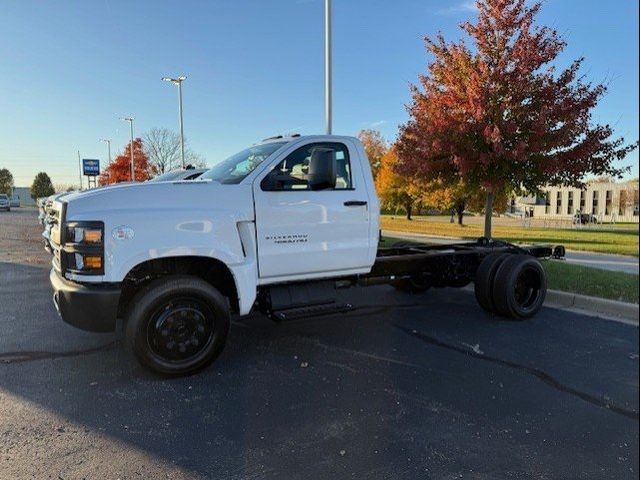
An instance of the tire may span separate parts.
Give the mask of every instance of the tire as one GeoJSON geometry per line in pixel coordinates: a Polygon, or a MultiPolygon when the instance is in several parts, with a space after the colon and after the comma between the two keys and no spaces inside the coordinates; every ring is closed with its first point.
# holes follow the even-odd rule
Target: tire
{"type": "Polygon", "coordinates": [[[536,314],[543,305],[547,289],[546,274],[540,262],[534,257],[527,255],[520,254],[510,256],[501,264],[496,273],[494,282],[493,297],[496,313],[509,318],[519,320],[529,318],[536,314]]]}
{"type": "Polygon", "coordinates": [[[474,288],[475,296],[478,303],[484,310],[491,313],[495,312],[495,307],[493,299],[493,295],[494,281],[497,270],[510,254],[496,252],[488,255],[481,262],[476,273],[474,288]]]}
{"type": "Polygon", "coordinates": [[[131,306],[126,316],[125,338],[127,343],[141,364],[154,372],[168,376],[179,376],[194,373],[210,365],[222,351],[225,344],[230,324],[230,313],[227,299],[213,286],[197,277],[178,275],[152,281],[137,293],[131,301],[131,306]]]}

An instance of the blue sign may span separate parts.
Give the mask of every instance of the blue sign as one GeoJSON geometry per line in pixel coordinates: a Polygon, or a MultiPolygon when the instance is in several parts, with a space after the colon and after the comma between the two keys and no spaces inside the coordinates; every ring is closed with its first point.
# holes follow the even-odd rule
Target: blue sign
{"type": "Polygon", "coordinates": [[[83,175],[88,176],[96,176],[100,175],[99,160],[95,159],[82,159],[83,175]]]}

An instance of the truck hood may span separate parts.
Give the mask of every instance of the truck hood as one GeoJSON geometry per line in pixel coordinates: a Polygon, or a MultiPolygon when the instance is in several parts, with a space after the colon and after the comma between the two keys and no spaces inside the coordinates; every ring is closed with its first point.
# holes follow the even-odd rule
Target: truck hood
{"type": "Polygon", "coordinates": [[[198,180],[175,182],[152,182],[121,184],[69,194],[59,200],[67,204],[66,220],[90,220],[101,221],[128,214],[136,214],[161,215],[165,212],[181,210],[188,211],[233,212],[233,216],[241,220],[253,220],[252,192],[250,185],[223,185],[209,180],[197,181],[198,180]]]}

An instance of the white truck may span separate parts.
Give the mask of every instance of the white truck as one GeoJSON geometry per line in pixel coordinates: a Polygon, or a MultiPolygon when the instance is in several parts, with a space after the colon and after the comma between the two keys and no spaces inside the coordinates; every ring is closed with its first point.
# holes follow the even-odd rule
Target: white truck
{"type": "Polygon", "coordinates": [[[137,183],[71,194],[54,201],[48,212],[53,265],[50,275],[55,304],[63,320],[74,326],[96,332],[121,330],[142,365],[164,375],[188,374],[209,365],[220,353],[226,340],[231,314],[247,315],[254,307],[276,320],[340,311],[350,307],[336,303],[336,288],[388,283],[406,291],[421,292],[430,287],[461,287],[474,281],[477,300],[484,309],[502,316],[519,319],[532,316],[541,308],[546,292],[545,273],[536,257],[563,256],[563,247],[522,247],[482,239],[464,244],[428,247],[413,245],[379,248],[379,204],[364,148],[356,138],[340,136],[273,137],[237,153],[193,181],[137,183]]]}

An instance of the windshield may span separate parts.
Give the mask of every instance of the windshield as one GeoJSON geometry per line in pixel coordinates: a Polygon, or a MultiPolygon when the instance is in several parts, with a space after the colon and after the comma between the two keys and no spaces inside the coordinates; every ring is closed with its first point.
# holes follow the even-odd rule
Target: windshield
{"type": "Polygon", "coordinates": [[[5,194],[0,194],[0,199],[4,199],[4,200],[8,199],[8,196],[5,194]]]}
{"type": "Polygon", "coordinates": [[[209,179],[217,181],[223,184],[238,184],[248,175],[261,163],[273,153],[287,142],[273,142],[250,147],[234,155],[219,163],[199,177],[201,179],[209,179]]]}

